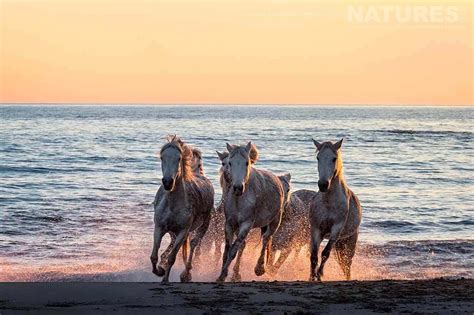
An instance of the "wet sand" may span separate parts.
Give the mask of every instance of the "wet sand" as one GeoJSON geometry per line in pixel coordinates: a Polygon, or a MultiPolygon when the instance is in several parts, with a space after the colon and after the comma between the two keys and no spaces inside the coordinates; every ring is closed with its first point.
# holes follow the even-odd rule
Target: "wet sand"
{"type": "Polygon", "coordinates": [[[396,312],[425,313],[465,313],[472,314],[474,310],[474,279],[461,279],[455,280],[436,279],[430,280],[401,281],[397,280],[311,283],[305,282],[250,282],[217,284],[213,283],[166,284],[156,283],[115,283],[67,282],[45,283],[0,283],[0,314],[41,313],[55,314],[60,313],[74,314],[97,313],[164,313],[168,314],[201,313],[344,313],[360,314],[396,312]]]}

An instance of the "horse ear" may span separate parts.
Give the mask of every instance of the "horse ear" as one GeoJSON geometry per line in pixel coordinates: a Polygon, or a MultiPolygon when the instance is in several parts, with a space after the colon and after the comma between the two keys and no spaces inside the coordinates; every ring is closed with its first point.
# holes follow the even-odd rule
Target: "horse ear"
{"type": "Polygon", "coordinates": [[[313,138],[312,139],[312,140],[318,151],[319,149],[320,151],[321,145],[321,143],[320,143],[313,138]]]}
{"type": "Polygon", "coordinates": [[[223,161],[225,158],[225,154],[223,153],[218,152],[220,151],[216,151],[217,154],[220,160],[223,161]]]}
{"type": "Polygon", "coordinates": [[[246,146],[246,151],[249,152],[250,152],[251,148],[252,148],[252,144],[251,141],[249,141],[246,146]]]}
{"type": "Polygon", "coordinates": [[[338,141],[338,142],[334,144],[334,149],[335,147],[336,151],[340,149],[342,145],[343,141],[343,137],[342,139],[338,141]]]}
{"type": "Polygon", "coordinates": [[[291,180],[291,174],[290,173],[286,173],[285,175],[284,173],[284,176],[289,183],[291,180]]]}
{"type": "Polygon", "coordinates": [[[230,152],[231,152],[233,148],[233,146],[228,143],[226,143],[226,147],[229,153],[230,152]]]}

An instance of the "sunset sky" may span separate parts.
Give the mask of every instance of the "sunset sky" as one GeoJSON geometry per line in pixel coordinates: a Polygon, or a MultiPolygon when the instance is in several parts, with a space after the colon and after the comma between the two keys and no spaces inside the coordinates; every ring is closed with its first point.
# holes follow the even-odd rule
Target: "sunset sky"
{"type": "MultiPolygon", "coordinates": [[[[139,0],[40,0],[34,1],[0,0],[0,102],[95,103],[173,103],[370,104],[473,105],[473,18],[472,1],[411,1],[409,4],[427,7],[440,6],[444,15],[449,6],[455,6],[456,20],[447,22],[438,20],[401,22],[392,15],[388,21],[376,22],[369,18],[362,22],[348,19],[350,7],[367,13],[372,3],[380,6],[381,2],[277,0],[206,1],[190,0],[149,1],[139,0]]],[[[391,1],[386,4],[405,9],[406,1],[391,1]]],[[[375,8],[377,14],[381,14],[380,8],[375,8]]]]}

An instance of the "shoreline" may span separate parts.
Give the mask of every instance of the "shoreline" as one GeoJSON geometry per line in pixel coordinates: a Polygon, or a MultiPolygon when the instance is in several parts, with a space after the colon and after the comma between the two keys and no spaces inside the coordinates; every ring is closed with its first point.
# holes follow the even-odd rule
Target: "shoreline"
{"type": "Polygon", "coordinates": [[[440,313],[465,313],[472,314],[474,307],[474,279],[442,279],[416,280],[341,281],[317,283],[303,282],[255,282],[225,283],[221,284],[208,282],[162,284],[158,283],[100,282],[28,282],[0,283],[0,313],[8,314],[13,313],[104,313],[115,312],[119,314],[138,313],[206,313],[247,313],[251,312],[266,313],[345,313],[349,312],[358,314],[395,312],[440,313]]]}

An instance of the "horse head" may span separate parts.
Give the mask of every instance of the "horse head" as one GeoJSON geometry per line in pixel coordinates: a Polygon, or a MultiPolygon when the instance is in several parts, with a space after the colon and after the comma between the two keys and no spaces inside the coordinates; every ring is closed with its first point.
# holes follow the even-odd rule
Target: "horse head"
{"type": "Polygon", "coordinates": [[[258,158],[258,152],[255,147],[251,142],[249,142],[244,146],[231,145],[227,143],[227,149],[229,153],[228,163],[230,178],[232,185],[235,196],[240,196],[245,192],[246,188],[249,178],[252,165],[258,158]]]}
{"type": "Polygon", "coordinates": [[[313,139],[313,142],[317,149],[318,170],[319,176],[318,184],[320,192],[326,192],[330,189],[332,180],[342,172],[342,159],[341,148],[343,139],[335,143],[329,142],[331,141],[321,143],[313,139]]]}

